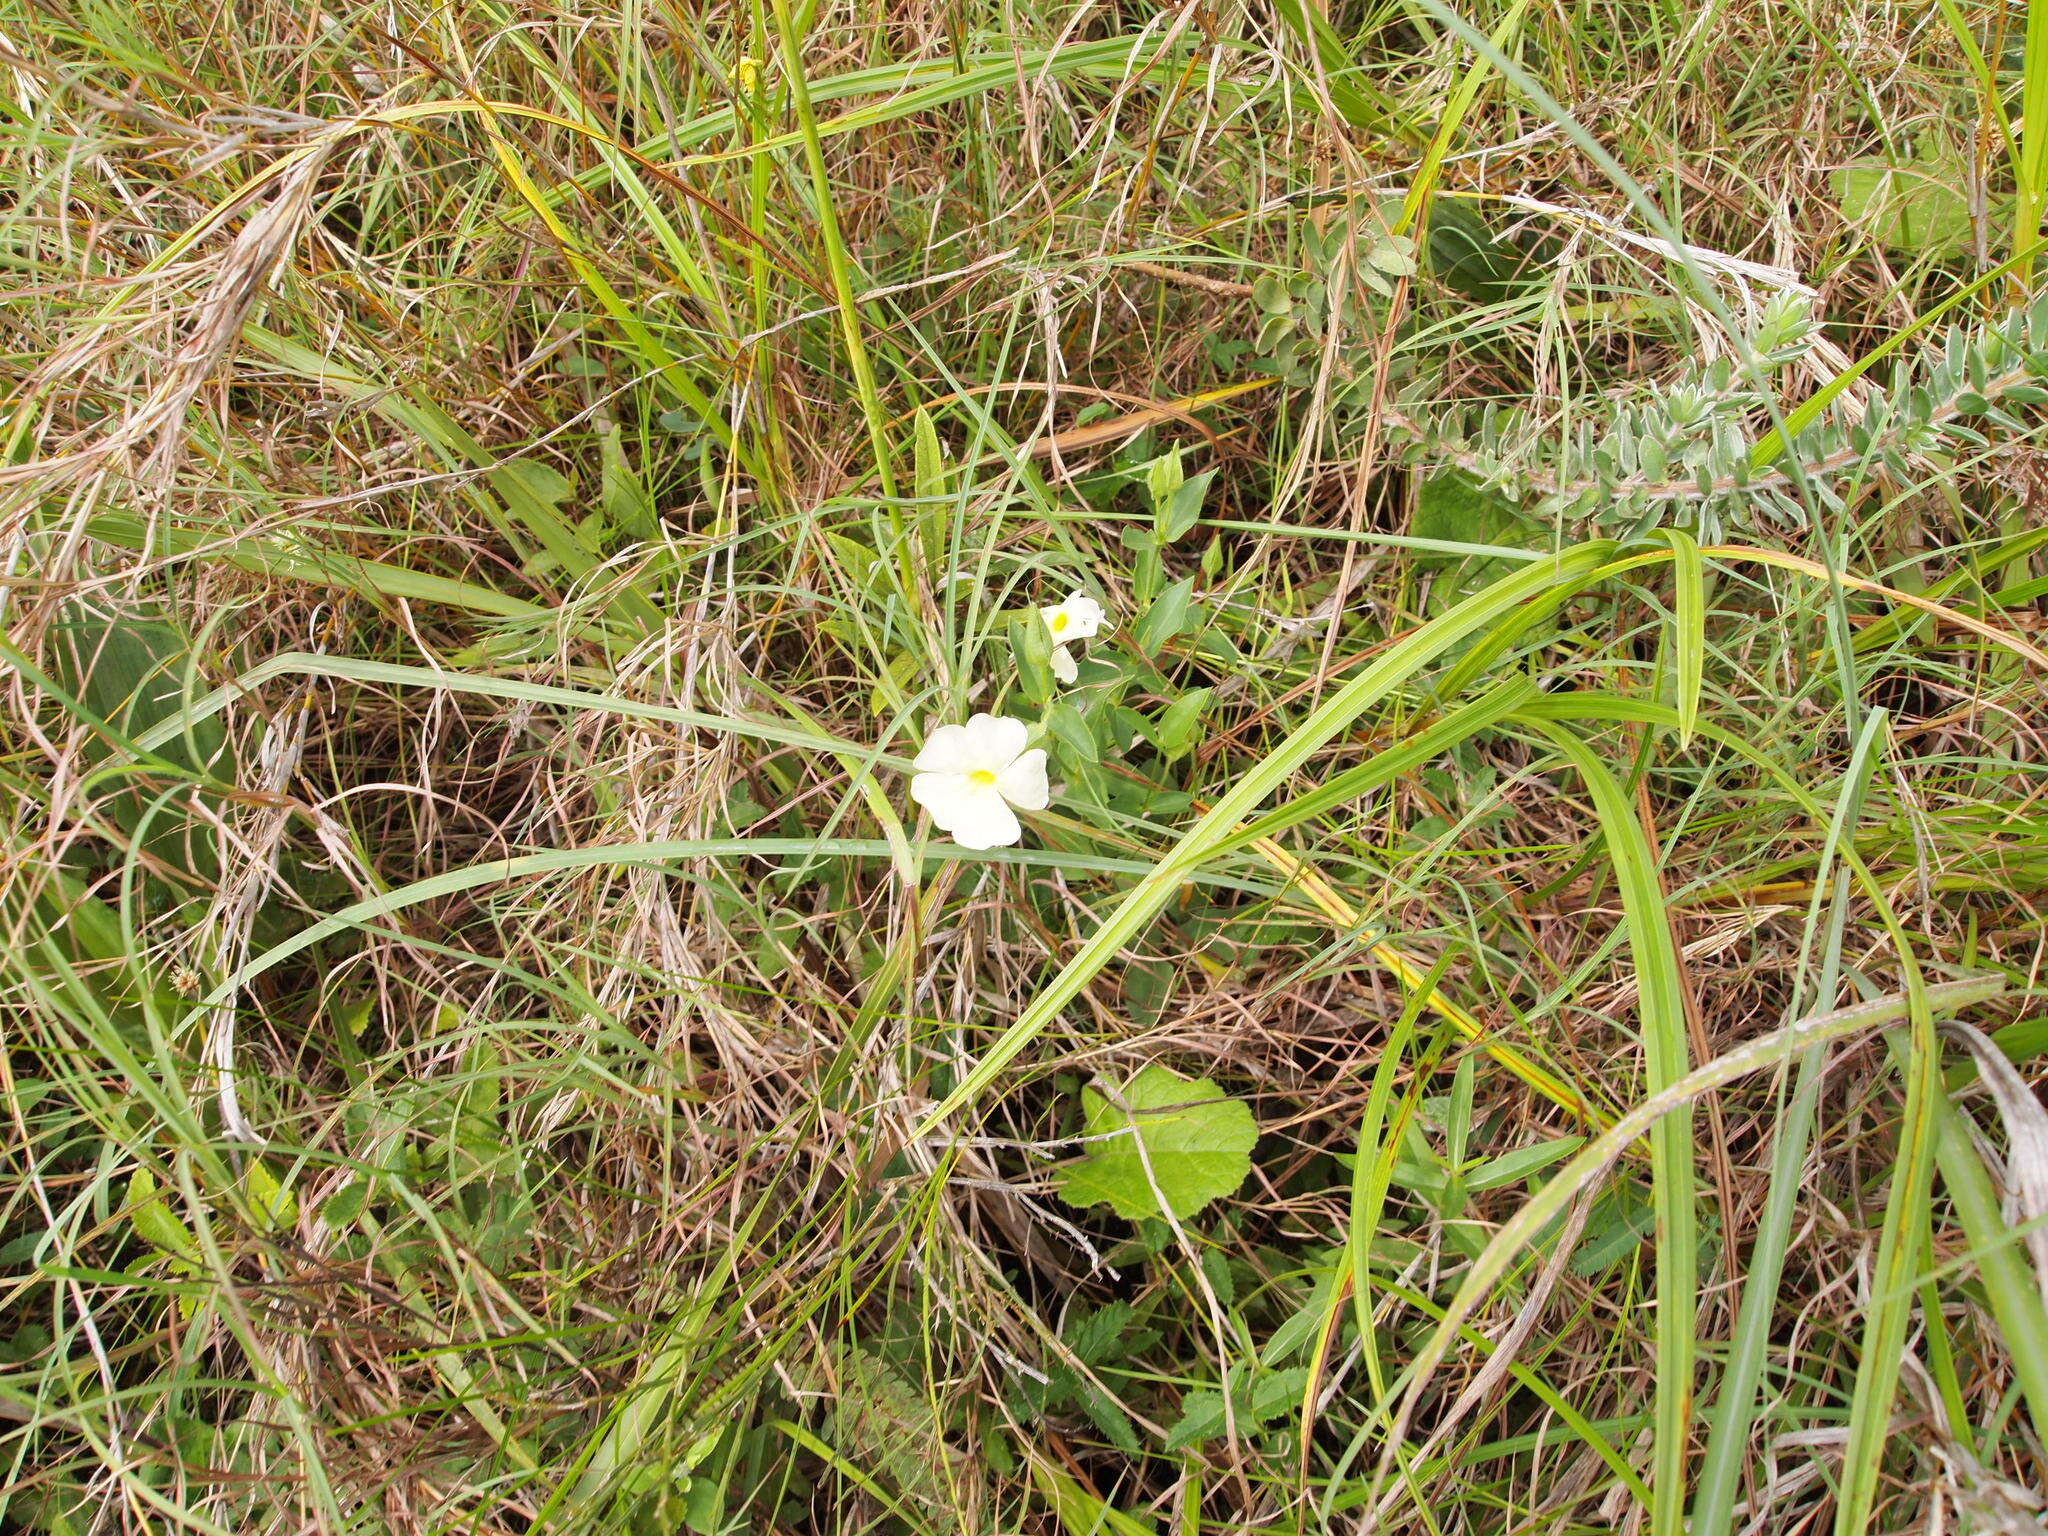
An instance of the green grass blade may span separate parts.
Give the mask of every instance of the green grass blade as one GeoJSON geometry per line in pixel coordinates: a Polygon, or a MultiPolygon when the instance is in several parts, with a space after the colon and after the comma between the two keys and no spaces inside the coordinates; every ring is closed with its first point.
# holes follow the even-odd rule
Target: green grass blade
{"type": "Polygon", "coordinates": [[[2030,283],[2033,250],[2041,243],[2044,207],[2048,205],[2048,0],[2029,0],[2027,8],[2019,156],[2013,250],[2026,253],[2013,268],[2014,280],[2023,291],[2030,283]]]}
{"type": "MultiPolygon", "coordinates": [[[[1801,1060],[1799,1081],[1788,1107],[1774,1131],[1770,1182],[1750,1253],[1725,1369],[1711,1416],[1711,1430],[1697,1481],[1690,1536],[1728,1536],[1742,1476],[1749,1460],[1749,1439],[1756,1412],[1756,1394],[1780,1297],[1779,1288],[1807,1157],[1820,1082],[1817,1051],[1801,1060]]],[[[1835,862],[1851,833],[1875,759],[1883,716],[1872,711],[1853,750],[1817,867],[1808,926],[1811,931],[1835,862]]],[[[1845,915],[1846,875],[1835,876],[1834,931],[1837,943],[1845,915]]],[[[1831,953],[1820,995],[1830,1001],[1837,966],[1831,953]]]]}
{"type": "Polygon", "coordinates": [[[1372,759],[1258,817],[1217,845],[1220,853],[1275,834],[1349,804],[1438,756],[1459,742],[1468,740],[1528,705],[1539,695],[1533,680],[1518,675],[1505,680],[1395,746],[1376,754],[1372,759]]]}
{"type": "MultiPolygon", "coordinates": [[[[851,262],[836,212],[833,189],[823,150],[823,141],[810,96],[801,42],[787,0],[771,0],[771,8],[783,54],[784,74],[798,118],[822,249],[833,288],[842,336],[868,432],[877,479],[883,496],[893,501],[897,494],[894,452],[888,435],[887,421],[863,334],[863,322],[855,301],[851,262]]],[[[906,593],[916,589],[906,583],[906,593]]]]}
{"type": "Polygon", "coordinates": [[[1892,1411],[1916,1293],[1915,1268],[1929,1241],[1937,1111],[1942,1092],[1938,1045],[1926,987],[1909,939],[1883,891],[1872,891],[1873,900],[1888,931],[1907,985],[1910,1030],[1892,1043],[1894,1056],[1904,1055],[1903,1101],[1898,1137],[1854,1386],[1834,1526],[1837,1536],[1864,1536],[1874,1511],[1882,1463],[1889,1443],[1892,1411]]]}
{"type": "MultiPolygon", "coordinates": [[[[659,721],[750,739],[843,754],[869,755],[873,750],[794,726],[728,717],[630,699],[617,695],[398,664],[290,651],[270,658],[243,674],[238,681],[195,699],[179,721],[167,721],[135,737],[138,750],[152,750],[177,737],[189,724],[206,719],[243,700],[258,686],[278,677],[328,677],[369,685],[412,687],[557,706],[659,721]]],[[[892,767],[907,767],[904,759],[882,754],[874,761],[892,767]]]]}
{"type": "Polygon", "coordinates": [[[1697,542],[1686,532],[1672,527],[1658,531],[1672,549],[1674,586],[1673,623],[1670,632],[1671,653],[1675,661],[1680,746],[1689,746],[1697,726],[1704,673],[1706,638],[1706,598],[1704,564],[1697,542]]]}
{"type": "MultiPolygon", "coordinates": [[[[1659,1536],[1682,1536],[1687,1462],[1692,1421],[1698,1254],[1690,1103],[1681,1103],[1658,1120],[1652,1138],[1652,1197],[1656,1213],[1656,1372],[1651,1531],[1659,1536]]],[[[1639,990],[1638,1012],[1649,1098],[1654,1102],[1686,1077],[1690,1064],[1682,975],[1657,864],[1630,797],[1589,748],[1572,732],[1553,726],[1544,732],[1579,773],[1599,818],[1622,899],[1639,990]]]]}
{"type": "MultiPolygon", "coordinates": [[[[730,838],[656,840],[549,851],[466,866],[399,887],[344,907],[248,960],[198,1006],[211,1007],[233,994],[236,988],[329,937],[364,926],[411,906],[486,885],[599,867],[660,869],[688,860],[751,857],[893,859],[897,850],[888,839],[730,838]]],[[[1014,866],[1053,868],[1082,873],[1153,875],[1157,867],[1137,861],[1035,849],[997,849],[973,851],[935,843],[924,848],[926,860],[964,860],[1014,866]]],[[[1248,890],[1269,897],[1279,893],[1271,887],[1189,871],[1179,878],[1248,890]]]]}
{"type": "MultiPolygon", "coordinates": [[[[1397,235],[1415,226],[1423,216],[1438,179],[1445,156],[1458,135],[1483,83],[1494,70],[1489,55],[1483,52],[1474,58],[1449,98],[1440,121],[1413,176],[1393,231],[1397,235]]],[[[1515,0],[1488,40],[1490,47],[1504,55],[1520,32],[1528,8],[1527,0],[1515,0]]]]}
{"type": "Polygon", "coordinates": [[[2048,1305],[2044,1305],[2041,1280],[2027,1261],[2024,1246],[2007,1221],[1995,1186],[1983,1163],[1966,1117],[1943,1095],[1935,1103],[1936,1156],[1944,1186],[1963,1226],[2004,1345],[2003,1353],[2024,1398],[2037,1435],[2048,1422],[2048,1305]]]}

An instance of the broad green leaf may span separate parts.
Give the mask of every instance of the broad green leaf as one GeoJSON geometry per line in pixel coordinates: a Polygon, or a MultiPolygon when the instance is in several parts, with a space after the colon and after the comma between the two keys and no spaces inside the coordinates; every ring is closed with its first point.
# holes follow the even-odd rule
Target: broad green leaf
{"type": "Polygon", "coordinates": [[[641,476],[626,455],[620,430],[615,426],[599,435],[602,507],[607,520],[634,538],[644,540],[659,536],[659,524],[654,503],[641,476]]]}
{"type": "Polygon", "coordinates": [[[1140,1029],[1150,1029],[1158,1023],[1177,986],[1178,976],[1174,966],[1166,960],[1132,960],[1125,965],[1123,972],[1123,1002],[1132,1023],[1140,1029]]]}
{"type": "Polygon", "coordinates": [[[1089,721],[1071,704],[1060,702],[1049,706],[1044,718],[1048,733],[1071,754],[1070,761],[1077,764],[1091,764],[1100,761],[1100,749],[1089,721]]]}
{"type": "Polygon", "coordinates": [[[351,1224],[362,1210],[374,1185],[374,1176],[366,1174],[356,1178],[322,1203],[319,1209],[320,1218],[331,1229],[338,1230],[351,1224]]]}
{"type": "MultiPolygon", "coordinates": [[[[158,733],[157,757],[193,773],[226,780],[235,777],[232,750],[219,720],[186,712],[187,691],[199,695],[196,660],[184,635],[170,623],[155,617],[105,612],[81,603],[69,607],[54,633],[51,655],[55,680],[119,737],[132,739],[151,731],[158,733]]],[[[218,878],[219,862],[214,831],[204,819],[187,813],[190,797],[159,803],[155,789],[131,788],[107,796],[99,802],[102,815],[127,833],[145,829],[145,851],[168,867],[208,883],[218,878]]],[[[125,744],[95,736],[87,738],[86,751],[96,760],[108,760],[125,744]]]]}
{"type": "MultiPolygon", "coordinates": [[[[1412,537],[1452,544],[1527,546],[1535,542],[1535,526],[1511,505],[1458,470],[1445,470],[1422,478],[1417,488],[1417,505],[1411,528],[1412,537]]],[[[1419,564],[1436,565],[1455,572],[1457,590],[1470,591],[1502,577],[1512,569],[1512,563],[1498,559],[1416,552],[1419,564]]]]}
{"type": "Polygon", "coordinates": [[[1193,578],[1187,578],[1165,589],[1141,614],[1134,629],[1133,638],[1139,649],[1147,655],[1154,655],[1169,640],[1186,629],[1193,588],[1193,578]]]}
{"type": "Polygon", "coordinates": [[[1920,160],[1898,168],[1882,160],[1865,160],[1841,167],[1834,174],[1834,188],[1844,219],[1866,229],[1873,238],[1890,248],[1915,254],[1945,255],[1961,251],[1972,243],[1975,228],[1965,191],[1967,167],[1920,160]]]}
{"type": "MultiPolygon", "coordinates": [[[[57,675],[96,716],[129,737],[178,720],[194,661],[183,635],[167,621],[107,614],[81,606],[71,611],[58,628],[57,675]]],[[[194,769],[232,776],[232,767],[223,763],[226,735],[218,720],[198,719],[185,731],[167,736],[157,752],[166,759],[194,769]]]]}
{"type": "Polygon", "coordinates": [[[838,532],[826,531],[823,535],[826,544],[842,562],[849,576],[864,586],[872,580],[881,558],[874,549],[862,541],[838,532]]]}
{"type": "Polygon", "coordinates": [[[1084,1157],[1060,1172],[1062,1196],[1077,1206],[1106,1204],[1127,1221],[1160,1217],[1162,1198],[1166,1212],[1179,1221],[1191,1218],[1214,1200],[1235,1192],[1250,1171],[1250,1154],[1259,1134],[1249,1108],[1206,1079],[1186,1079],[1156,1063],[1111,1092],[1092,1086],[1084,1091],[1084,1134],[1090,1138],[1084,1157]]]}
{"type": "Polygon", "coordinates": [[[1169,759],[1181,756],[1194,744],[1204,712],[1213,694],[1213,688],[1190,689],[1162,710],[1151,731],[1153,741],[1169,759]]]}
{"type": "Polygon", "coordinates": [[[913,452],[915,493],[920,499],[935,500],[947,494],[950,479],[945,451],[930,413],[921,408],[913,413],[913,452]]]}
{"type": "Polygon", "coordinates": [[[1052,641],[1043,621],[1034,613],[1028,617],[1012,620],[1008,627],[1010,648],[1022,692],[1029,702],[1043,706],[1054,693],[1055,680],[1051,670],[1052,641]]]}
{"type": "Polygon", "coordinates": [[[1521,274],[1525,259],[1522,252],[1496,238],[1487,220],[1476,210],[1460,199],[1439,196],[1431,205],[1424,249],[1431,274],[1446,285],[1480,304],[1502,303],[1513,296],[1518,288],[1528,286],[1521,274]]]}
{"type": "Polygon", "coordinates": [[[1160,543],[1171,543],[1183,537],[1193,529],[1201,514],[1209,485],[1214,477],[1214,470],[1206,470],[1179,483],[1169,495],[1159,502],[1156,512],[1156,526],[1160,543]]]}
{"type": "Polygon", "coordinates": [[[488,1167],[497,1161],[506,1144],[499,1114],[502,1095],[502,1060],[493,1042],[484,1037],[473,1042],[463,1057],[463,1080],[456,1094],[450,1174],[458,1180],[476,1167],[488,1167]]]}

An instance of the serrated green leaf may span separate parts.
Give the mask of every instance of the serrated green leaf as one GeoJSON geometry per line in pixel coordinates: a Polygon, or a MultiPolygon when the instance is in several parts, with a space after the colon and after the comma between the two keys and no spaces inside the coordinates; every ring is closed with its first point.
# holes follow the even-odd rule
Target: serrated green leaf
{"type": "MultiPolygon", "coordinates": [[[[1307,1368],[1293,1367],[1282,1370],[1257,1372],[1248,1393],[1239,1388],[1236,1407],[1237,1426],[1240,1431],[1256,1429],[1278,1417],[1298,1402],[1310,1376],[1307,1368]]],[[[1186,1393],[1182,1400],[1182,1416],[1168,1431],[1166,1447],[1169,1451],[1190,1447],[1223,1432],[1226,1425],[1225,1398],[1220,1390],[1205,1389],[1186,1393]]]]}
{"type": "Polygon", "coordinates": [[[1259,1134],[1250,1109],[1207,1079],[1186,1079],[1156,1063],[1111,1093],[1093,1086],[1084,1091],[1084,1132],[1090,1139],[1087,1153],[1059,1173],[1061,1195],[1075,1206],[1106,1204],[1127,1221],[1159,1217],[1163,1206],[1177,1220],[1189,1219],[1215,1200],[1234,1193],[1250,1172],[1250,1155],[1259,1134]]]}
{"type": "Polygon", "coordinates": [[[339,1229],[348,1226],[362,1210],[374,1182],[373,1177],[366,1174],[352,1181],[322,1203],[319,1209],[320,1218],[331,1229],[339,1229]]]}
{"type": "Polygon", "coordinates": [[[1182,1397],[1182,1417],[1169,1428],[1165,1444],[1168,1451],[1188,1448],[1221,1431],[1225,1424],[1224,1395],[1215,1389],[1186,1392],[1182,1397]]]}
{"type": "Polygon", "coordinates": [[[1123,1357],[1134,1311],[1128,1302],[1118,1300],[1075,1315],[1069,1319],[1063,1337],[1078,1359],[1086,1364],[1097,1365],[1123,1357]]]}
{"type": "Polygon", "coordinates": [[[1310,1375],[1308,1368],[1296,1367],[1282,1370],[1258,1372],[1254,1379],[1251,1400],[1253,1417],[1262,1424],[1284,1413],[1300,1401],[1310,1375]]]}
{"type": "Polygon", "coordinates": [[[1090,1381],[1082,1380],[1077,1385],[1075,1402],[1090,1421],[1114,1447],[1129,1456],[1136,1457],[1141,1454],[1142,1447],[1132,1422],[1117,1400],[1090,1381]]]}
{"type": "Polygon", "coordinates": [[[154,1178],[146,1170],[138,1169],[130,1181],[127,1193],[128,1212],[130,1223],[137,1235],[159,1250],[187,1258],[197,1251],[197,1244],[191,1232],[170,1210],[167,1204],[157,1193],[154,1178]]]}
{"type": "Polygon", "coordinates": [[[275,1231],[287,1228],[295,1222],[297,1211],[296,1200],[291,1190],[279,1181],[260,1157],[252,1157],[247,1165],[246,1179],[249,1196],[265,1229],[275,1231]]]}

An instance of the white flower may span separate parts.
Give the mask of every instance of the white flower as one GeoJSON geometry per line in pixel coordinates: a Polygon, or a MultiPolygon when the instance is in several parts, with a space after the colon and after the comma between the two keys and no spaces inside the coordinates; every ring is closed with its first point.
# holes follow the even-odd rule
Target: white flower
{"type": "Polygon", "coordinates": [[[1012,807],[1038,811],[1048,805],[1047,753],[1041,748],[1026,750],[1027,726],[1020,720],[977,713],[964,725],[947,725],[935,730],[912,764],[917,771],[909,785],[912,799],[931,813],[934,822],[964,848],[981,849],[1016,844],[1022,831],[1012,807]]]}
{"type": "Polygon", "coordinates": [[[1089,639],[1105,627],[1105,612],[1100,602],[1076,590],[1061,605],[1040,607],[1040,613],[1055,643],[1089,639]]]}
{"type": "Polygon", "coordinates": [[[1053,648],[1050,658],[1050,668],[1055,678],[1063,685],[1072,685],[1078,680],[1078,666],[1069,648],[1064,645],[1058,645],[1053,648]]]}

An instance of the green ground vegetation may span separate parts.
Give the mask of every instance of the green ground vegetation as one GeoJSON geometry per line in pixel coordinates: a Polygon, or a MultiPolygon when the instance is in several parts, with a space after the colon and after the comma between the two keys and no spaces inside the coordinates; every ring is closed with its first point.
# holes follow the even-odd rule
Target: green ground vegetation
{"type": "Polygon", "coordinates": [[[2041,1531],[2048,1470],[2048,1117],[2037,1102],[2048,869],[2048,289],[2048,5],[2039,0],[616,1],[0,0],[0,826],[0,1523],[44,1533],[1458,1533],[2041,1531]],[[953,844],[907,792],[926,738],[978,710],[1024,721],[1053,786],[1011,847],[953,844]],[[1038,611],[1081,592],[1109,627],[1062,653],[1038,611]]]}

